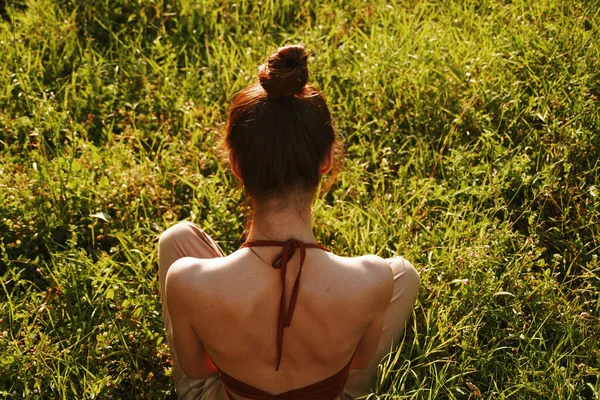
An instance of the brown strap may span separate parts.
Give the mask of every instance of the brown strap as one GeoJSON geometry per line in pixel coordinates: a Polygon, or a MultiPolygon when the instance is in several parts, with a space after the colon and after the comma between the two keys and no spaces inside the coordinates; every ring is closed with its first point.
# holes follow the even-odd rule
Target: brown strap
{"type": "Polygon", "coordinates": [[[272,264],[273,268],[281,270],[281,279],[282,287],[280,299],[280,305],[277,324],[277,360],[276,371],[278,370],[281,362],[284,331],[285,328],[290,326],[298,295],[301,274],[306,255],[306,248],[318,248],[326,251],[330,251],[317,243],[306,243],[293,239],[289,239],[284,242],[282,241],[262,240],[246,242],[240,247],[276,247],[283,246],[283,250],[275,259],[272,264]],[[285,307],[286,297],[286,282],[287,262],[294,256],[296,249],[300,249],[300,261],[298,274],[295,280],[291,295],[289,308],[286,313],[285,307]]]}

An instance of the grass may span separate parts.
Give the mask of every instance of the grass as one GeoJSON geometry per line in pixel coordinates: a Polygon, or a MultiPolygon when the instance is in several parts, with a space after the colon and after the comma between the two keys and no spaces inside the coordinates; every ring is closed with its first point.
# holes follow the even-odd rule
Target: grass
{"type": "Polygon", "coordinates": [[[315,202],[316,235],[339,255],[406,255],[421,272],[422,288],[403,342],[384,362],[375,395],[382,399],[600,399],[600,186],[600,4],[596,1],[525,0],[431,1],[261,1],[160,0],[138,1],[11,0],[0,5],[0,338],[0,395],[6,398],[163,398],[173,393],[168,352],[163,332],[157,280],[156,244],[159,233],[180,219],[193,220],[217,239],[228,253],[241,245],[246,207],[236,182],[219,162],[216,146],[233,94],[255,78],[257,66],[279,45],[302,42],[313,52],[311,80],[325,93],[346,148],[345,168],[334,187],[315,202]]]}

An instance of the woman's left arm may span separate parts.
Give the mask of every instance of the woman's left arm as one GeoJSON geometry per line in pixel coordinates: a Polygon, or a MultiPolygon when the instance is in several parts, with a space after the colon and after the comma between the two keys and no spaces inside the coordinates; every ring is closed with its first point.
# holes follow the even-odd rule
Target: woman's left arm
{"type": "Polygon", "coordinates": [[[193,303],[190,298],[193,294],[193,278],[198,267],[191,264],[197,259],[183,258],[174,263],[169,269],[166,279],[166,293],[168,309],[170,315],[173,334],[174,350],[180,365],[186,376],[197,379],[207,378],[216,374],[217,370],[207,353],[191,322],[192,313],[190,307],[193,303]]]}

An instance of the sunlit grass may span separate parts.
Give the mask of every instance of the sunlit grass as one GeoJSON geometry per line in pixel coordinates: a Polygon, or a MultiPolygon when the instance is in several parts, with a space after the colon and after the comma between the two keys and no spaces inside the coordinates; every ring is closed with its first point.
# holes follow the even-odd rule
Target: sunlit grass
{"type": "Polygon", "coordinates": [[[345,167],[334,187],[315,202],[316,235],[338,254],[404,255],[420,269],[422,288],[402,344],[382,363],[375,395],[381,398],[600,399],[600,372],[600,234],[600,66],[599,3],[592,1],[356,1],[190,1],[117,1],[14,0],[0,9],[0,398],[162,398],[174,392],[158,294],[156,244],[159,233],[178,220],[191,219],[216,238],[228,253],[242,243],[246,209],[236,182],[220,163],[216,147],[232,95],[255,78],[257,65],[279,45],[301,42],[312,52],[311,80],[327,97],[346,150],[345,167]]]}

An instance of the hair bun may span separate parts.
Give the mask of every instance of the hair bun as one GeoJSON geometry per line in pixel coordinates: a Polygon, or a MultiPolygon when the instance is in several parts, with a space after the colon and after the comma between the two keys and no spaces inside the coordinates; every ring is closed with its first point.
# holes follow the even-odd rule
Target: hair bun
{"type": "Polygon", "coordinates": [[[268,58],[268,61],[259,67],[258,76],[261,85],[269,96],[290,96],[296,94],[301,93],[308,80],[308,73],[307,62],[308,56],[303,45],[291,45],[280,48],[268,58]]]}

